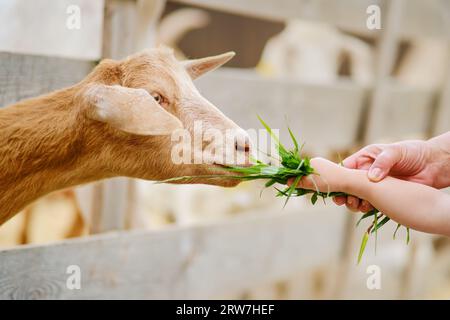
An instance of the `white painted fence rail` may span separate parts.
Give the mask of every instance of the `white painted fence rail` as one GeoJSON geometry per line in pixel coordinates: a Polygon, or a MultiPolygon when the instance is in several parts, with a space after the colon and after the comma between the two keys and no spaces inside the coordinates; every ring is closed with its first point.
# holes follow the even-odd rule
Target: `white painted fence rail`
{"type": "Polygon", "coordinates": [[[297,81],[263,78],[252,70],[225,68],[221,68],[197,80],[198,87],[204,95],[241,126],[245,129],[262,127],[257,118],[258,114],[274,128],[280,129],[282,141],[289,141],[286,127],[287,122],[306,144],[305,149],[319,152],[326,150],[338,150],[348,148],[355,143],[367,93],[366,89],[346,81],[341,81],[331,85],[319,85],[307,84],[297,81]]]}
{"type": "Polygon", "coordinates": [[[0,51],[28,54],[55,56],[85,60],[96,60],[101,57],[103,12],[104,0],[55,0],[0,0],[0,51]]]}
{"type": "Polygon", "coordinates": [[[92,62],[60,58],[25,55],[0,52],[0,107],[17,102],[23,99],[37,96],[64,87],[72,85],[84,78],[90,72],[94,65],[92,62]]]}
{"type": "MultiPolygon", "coordinates": [[[[342,0],[338,1],[322,0],[243,0],[171,0],[171,1],[203,7],[226,12],[262,18],[270,20],[283,21],[296,18],[315,20],[333,24],[348,30],[368,35],[376,35],[378,30],[369,30],[366,25],[368,15],[366,11],[370,5],[376,5],[380,7],[383,15],[383,10],[389,0],[342,0]]],[[[405,38],[420,36],[429,36],[450,37],[448,17],[450,13],[450,2],[443,0],[408,0],[402,15],[402,26],[401,36],[405,38]]]]}
{"type": "Polygon", "coordinates": [[[331,207],[314,207],[305,212],[278,209],[250,214],[217,224],[184,228],[172,228],[165,230],[149,232],[131,232],[111,233],[42,246],[26,246],[15,249],[0,251],[0,299],[146,299],[177,298],[181,299],[204,298],[220,298],[236,296],[243,291],[265,283],[285,279],[302,268],[314,266],[336,256],[342,236],[342,214],[336,214],[336,209],[331,207]],[[69,290],[65,284],[71,274],[66,273],[68,267],[73,265],[79,267],[81,272],[81,289],[69,290]]]}
{"type": "MultiPolygon", "coordinates": [[[[286,128],[286,117],[288,123],[306,144],[306,149],[321,152],[327,150],[337,151],[353,147],[357,140],[359,125],[364,120],[363,115],[370,89],[342,80],[330,85],[313,85],[291,80],[265,79],[252,70],[226,68],[222,68],[197,80],[197,84],[202,93],[223,111],[245,129],[261,127],[256,115],[262,116],[272,127],[282,130],[282,140],[289,141],[286,128]]],[[[378,140],[425,137],[430,126],[433,103],[437,93],[431,90],[407,87],[391,80],[386,89],[386,103],[380,112],[382,119],[374,134],[378,140]]]]}
{"type": "MultiPolygon", "coordinates": [[[[110,233],[42,246],[26,246],[15,249],[0,251],[0,299],[147,298],[213,298],[232,297],[262,284],[287,278],[300,269],[329,261],[338,255],[343,235],[343,215],[335,214],[342,209],[319,207],[300,212],[290,209],[280,212],[275,209],[250,214],[217,224],[148,232],[128,232],[110,233]],[[67,268],[72,265],[79,266],[81,271],[81,290],[67,289],[67,268]]],[[[256,116],[260,115],[274,127],[285,128],[285,114],[290,120],[294,130],[310,145],[326,148],[340,149],[352,146],[357,139],[358,127],[370,89],[356,86],[344,81],[328,86],[307,85],[288,81],[263,79],[248,70],[223,69],[198,80],[198,85],[205,95],[244,128],[259,127],[256,116]],[[326,141],[317,132],[326,132],[326,141]]],[[[329,22],[359,32],[367,33],[365,26],[367,4],[379,3],[383,7],[385,1],[347,0],[345,5],[341,1],[271,0],[175,0],[179,2],[247,15],[278,20],[293,18],[306,18],[329,22]]],[[[93,62],[65,59],[0,53],[0,106],[75,83],[83,78],[93,66],[93,62]]],[[[431,105],[436,93],[391,84],[387,91],[387,106],[389,110],[378,133],[383,137],[398,138],[424,132],[428,126],[431,105]]],[[[441,19],[448,11],[447,1],[432,0],[428,10],[420,0],[409,0],[406,9],[402,37],[421,35],[448,36],[445,19],[441,19]]],[[[109,51],[120,51],[120,40],[109,51]]],[[[129,12],[134,14],[132,1],[128,1],[129,12]]],[[[116,25],[111,32],[122,29],[116,25]]]]}

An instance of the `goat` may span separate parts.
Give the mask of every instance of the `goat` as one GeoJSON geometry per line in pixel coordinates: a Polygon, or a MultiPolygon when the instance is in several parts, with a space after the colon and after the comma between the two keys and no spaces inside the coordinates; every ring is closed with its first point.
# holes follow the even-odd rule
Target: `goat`
{"type": "Polygon", "coordinates": [[[344,57],[348,56],[351,66],[351,78],[360,84],[367,85],[371,84],[374,76],[373,63],[373,56],[370,46],[357,38],[345,34],[334,27],[322,23],[310,22],[297,19],[287,22],[285,29],[280,33],[269,40],[266,45],[257,68],[262,74],[275,78],[284,77],[315,83],[331,83],[337,80],[339,68],[343,63],[344,57]]]}
{"type": "Polygon", "coordinates": [[[179,59],[185,59],[185,55],[178,46],[178,44],[183,37],[188,33],[193,30],[202,28],[206,26],[210,23],[210,15],[205,11],[200,9],[188,8],[182,8],[168,14],[160,21],[157,29],[156,40],[157,44],[165,45],[170,47],[175,51],[175,56],[179,59]]]}
{"type": "MultiPolygon", "coordinates": [[[[222,65],[234,56],[232,52],[210,57],[179,62],[170,49],[162,47],[140,52],[120,61],[105,59],[83,80],[74,86],[35,98],[28,99],[0,110],[0,183],[2,187],[0,194],[0,225],[6,221],[34,200],[56,190],[116,176],[124,176],[149,180],[162,180],[177,176],[222,174],[224,179],[193,179],[189,183],[203,183],[229,187],[237,185],[236,179],[226,178],[231,174],[221,168],[231,160],[220,161],[220,157],[214,157],[214,162],[177,164],[171,161],[171,150],[175,143],[171,138],[171,132],[183,128],[193,135],[195,121],[202,121],[202,132],[212,129],[222,132],[232,131],[235,138],[226,140],[225,145],[216,147],[223,153],[234,152],[243,155],[247,162],[251,151],[247,133],[228,118],[198,92],[192,80],[222,65]]],[[[209,144],[194,145],[194,150],[202,152],[219,142],[213,141],[209,144]]]]}

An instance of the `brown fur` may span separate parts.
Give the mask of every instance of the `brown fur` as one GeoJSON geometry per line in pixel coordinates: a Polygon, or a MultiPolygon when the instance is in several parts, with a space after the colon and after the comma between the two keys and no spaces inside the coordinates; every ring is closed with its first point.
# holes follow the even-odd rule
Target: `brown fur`
{"type": "MultiPolygon", "coordinates": [[[[150,93],[158,92],[168,99],[161,104],[170,113],[180,119],[184,127],[190,129],[194,120],[200,119],[210,126],[223,130],[238,127],[198,93],[183,65],[174,58],[172,53],[166,49],[152,49],[132,56],[122,61],[104,60],[82,81],[72,87],[64,89],[39,97],[26,100],[0,110],[0,186],[0,225],[10,218],[32,201],[53,191],[93,181],[116,176],[126,176],[151,180],[160,180],[182,175],[200,175],[224,172],[214,165],[175,165],[170,161],[171,143],[170,136],[135,135],[118,130],[109,124],[91,119],[88,114],[92,106],[85,96],[86,87],[93,84],[119,85],[131,88],[142,88],[150,93]]],[[[235,181],[228,180],[216,181],[203,181],[199,179],[192,182],[213,183],[225,186],[236,185],[235,181]]],[[[196,71],[202,70],[204,64],[209,71],[225,61],[211,67],[204,60],[201,65],[194,67],[196,71]]]]}

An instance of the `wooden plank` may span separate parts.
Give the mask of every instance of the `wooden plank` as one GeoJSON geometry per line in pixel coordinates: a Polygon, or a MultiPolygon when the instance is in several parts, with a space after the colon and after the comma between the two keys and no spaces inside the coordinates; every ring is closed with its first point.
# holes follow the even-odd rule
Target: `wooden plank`
{"type": "MultiPolygon", "coordinates": [[[[126,219],[125,215],[130,202],[135,200],[130,197],[130,194],[128,191],[133,183],[131,179],[120,177],[89,184],[76,188],[77,197],[86,219],[90,224],[90,233],[94,234],[111,231],[125,229],[126,225],[126,219]]],[[[122,59],[134,52],[138,37],[136,30],[136,21],[138,21],[139,13],[137,9],[137,2],[134,0],[106,0],[104,10],[102,54],[102,58],[122,59]]]]}
{"type": "Polygon", "coordinates": [[[161,16],[165,8],[166,0],[137,0],[137,8],[138,15],[136,23],[136,33],[137,37],[135,47],[135,51],[139,51],[153,46],[156,44],[156,37],[157,26],[159,22],[161,16]]]}
{"type": "MultiPolygon", "coordinates": [[[[367,15],[366,10],[369,5],[379,5],[381,9],[386,6],[387,0],[343,0],[339,1],[319,0],[312,1],[308,0],[248,0],[244,1],[240,0],[172,0],[172,1],[238,14],[278,21],[283,21],[296,18],[315,20],[333,24],[339,27],[368,36],[378,34],[377,30],[368,30],[366,26],[367,15]]],[[[408,38],[419,36],[432,36],[449,37],[448,18],[450,11],[450,6],[446,1],[434,0],[408,0],[408,5],[404,7],[403,15],[404,19],[401,28],[401,37],[408,38]]]]}
{"type": "Polygon", "coordinates": [[[298,209],[274,209],[238,217],[221,224],[183,228],[175,228],[154,232],[126,232],[106,234],[44,246],[28,246],[23,248],[0,251],[0,299],[94,299],[119,298],[128,299],[177,298],[181,299],[202,298],[217,298],[234,295],[261,284],[285,278],[302,267],[311,267],[335,257],[342,232],[341,223],[343,215],[335,213],[343,210],[333,207],[314,207],[300,213],[298,209]],[[66,270],[71,265],[79,266],[81,273],[81,290],[69,290],[66,286],[67,277],[66,270]]]}
{"type": "MultiPolygon", "coordinates": [[[[156,24],[165,6],[165,0],[106,0],[105,5],[104,34],[103,43],[103,58],[122,59],[136,51],[154,46],[156,24]]],[[[133,192],[135,183],[132,179],[119,177],[78,188],[77,194],[82,207],[87,208],[86,214],[92,223],[91,232],[98,233],[125,229],[128,225],[127,221],[133,220],[128,216],[136,214],[133,204],[136,200],[133,192]]]]}
{"type": "Polygon", "coordinates": [[[391,71],[395,62],[399,38],[400,28],[402,24],[402,20],[405,16],[404,9],[410,5],[402,0],[393,0],[384,15],[386,16],[385,28],[381,36],[378,51],[376,77],[374,89],[369,106],[365,139],[366,144],[378,141],[383,141],[387,142],[413,138],[418,138],[422,139],[427,138],[432,117],[434,101],[437,93],[432,89],[408,87],[395,82],[390,76],[391,71]]]}
{"type": "Polygon", "coordinates": [[[84,78],[87,73],[89,73],[94,65],[92,62],[75,60],[60,58],[54,58],[16,54],[4,53],[0,53],[0,107],[5,106],[26,98],[32,97],[68,86],[72,85],[84,78]]]}
{"type": "Polygon", "coordinates": [[[256,116],[259,115],[264,119],[274,128],[280,129],[282,140],[289,141],[286,128],[286,118],[292,128],[306,144],[306,149],[317,153],[348,148],[354,144],[357,138],[358,128],[367,92],[365,88],[343,81],[330,85],[312,85],[290,80],[275,80],[263,78],[251,70],[223,68],[202,77],[197,80],[198,87],[202,93],[228,116],[244,129],[262,128],[256,116]]]}
{"type": "Polygon", "coordinates": [[[402,38],[429,37],[434,37],[449,38],[450,36],[449,20],[450,14],[450,1],[434,0],[408,0],[402,11],[401,29],[399,31],[399,36],[402,38]]]}
{"type": "Polygon", "coordinates": [[[364,143],[371,143],[380,138],[379,133],[384,134],[383,116],[386,112],[387,108],[386,103],[388,97],[387,92],[389,85],[389,76],[395,61],[398,43],[398,33],[400,29],[400,23],[401,13],[404,6],[403,0],[393,0],[383,13],[386,16],[384,24],[384,28],[378,43],[377,52],[375,87],[374,88],[369,106],[366,126],[364,134],[364,143]]]}
{"type": "Polygon", "coordinates": [[[106,0],[103,29],[104,30],[102,56],[106,58],[121,59],[132,53],[154,46],[156,39],[156,27],[165,5],[165,0],[106,0]]]}
{"type": "MultiPolygon", "coordinates": [[[[358,139],[358,127],[360,123],[365,102],[368,95],[368,89],[345,81],[340,81],[335,84],[325,85],[311,85],[296,81],[264,79],[251,70],[223,68],[196,80],[198,87],[206,97],[244,129],[261,128],[256,115],[260,115],[274,127],[280,129],[283,140],[290,140],[286,133],[286,116],[292,127],[306,143],[306,148],[314,146],[318,152],[350,148],[358,139]]],[[[384,140],[384,141],[426,137],[431,119],[433,104],[437,93],[431,89],[409,87],[382,77],[373,97],[375,106],[369,119],[372,131],[367,141],[384,140]]]]}
{"type": "Polygon", "coordinates": [[[430,130],[432,135],[438,135],[450,131],[450,62],[447,66],[447,71],[445,83],[443,85],[442,90],[440,94],[438,105],[434,117],[431,130],[430,130]]]}
{"type": "Polygon", "coordinates": [[[322,0],[311,1],[305,0],[267,0],[263,1],[257,0],[248,0],[244,1],[236,0],[171,0],[174,1],[232,13],[258,17],[270,20],[281,21],[297,18],[302,18],[320,20],[336,24],[352,18],[358,19],[353,23],[357,29],[365,28],[365,11],[369,3],[374,5],[383,1],[346,0],[338,2],[334,1],[322,0]]]}
{"type": "Polygon", "coordinates": [[[408,139],[427,139],[429,135],[429,127],[432,119],[433,109],[433,105],[435,102],[437,93],[435,90],[423,88],[414,88],[401,85],[397,83],[391,83],[386,89],[383,108],[381,108],[378,126],[374,128],[374,137],[372,141],[376,139],[382,140],[388,142],[393,142],[408,139]]]}
{"type": "MultiPolygon", "coordinates": [[[[386,100],[388,96],[388,88],[386,82],[393,65],[397,48],[397,44],[401,10],[403,6],[403,0],[392,0],[387,7],[386,4],[382,13],[383,21],[383,27],[381,36],[378,40],[375,86],[369,101],[367,116],[363,130],[363,143],[367,144],[378,138],[377,134],[385,132],[378,130],[380,126],[384,126],[381,120],[386,110],[386,100]]],[[[334,298],[341,299],[350,280],[351,256],[351,251],[355,250],[357,246],[355,231],[353,227],[356,221],[356,215],[348,215],[346,218],[345,237],[342,243],[342,250],[336,276],[339,280],[334,289],[334,298]]]]}
{"type": "Polygon", "coordinates": [[[87,60],[96,60],[100,58],[101,49],[103,10],[103,0],[92,1],[88,0],[36,0],[32,1],[24,0],[2,0],[0,14],[0,51],[28,54],[45,55],[87,60]]]}
{"type": "Polygon", "coordinates": [[[102,58],[123,59],[134,51],[137,36],[135,32],[135,22],[137,18],[136,4],[136,0],[107,0],[105,3],[105,9],[103,25],[103,29],[102,58]]]}

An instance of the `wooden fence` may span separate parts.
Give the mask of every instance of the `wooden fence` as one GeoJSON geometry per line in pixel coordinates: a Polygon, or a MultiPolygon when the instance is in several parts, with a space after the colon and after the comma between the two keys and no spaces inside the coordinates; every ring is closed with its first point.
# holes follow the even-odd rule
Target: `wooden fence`
{"type": "MultiPolygon", "coordinates": [[[[0,251],[0,299],[97,298],[215,298],[232,297],[265,283],[286,279],[300,269],[334,260],[336,264],[335,277],[342,278],[331,298],[341,296],[340,286],[344,286],[355,247],[352,218],[345,222],[327,208],[308,209],[301,213],[291,209],[281,212],[256,212],[244,217],[211,225],[179,228],[175,227],[161,231],[123,231],[125,208],[132,199],[132,181],[123,180],[112,188],[97,186],[103,196],[103,201],[93,214],[103,218],[95,229],[98,233],[115,230],[104,234],[40,246],[27,246],[0,251]],[[80,290],[67,289],[67,267],[75,264],[81,268],[82,286],[80,290]],[[312,224],[307,217],[322,216],[312,224]],[[315,247],[320,247],[322,251],[318,256],[315,247]],[[336,238],[322,237],[332,233],[336,238]]],[[[298,125],[304,137],[321,151],[333,148],[340,150],[349,148],[361,141],[360,122],[364,121],[368,130],[363,136],[366,143],[385,137],[394,138],[418,134],[424,137],[449,130],[450,108],[450,81],[438,92],[418,89],[390,83],[388,73],[399,39],[431,35],[448,39],[448,30],[441,14],[430,9],[429,3],[437,1],[365,0],[328,1],[284,0],[176,0],[181,3],[280,21],[292,18],[304,18],[328,22],[356,32],[367,33],[378,39],[377,80],[372,88],[363,87],[343,81],[329,86],[314,86],[288,81],[262,79],[248,70],[224,68],[198,81],[198,85],[207,98],[221,106],[224,112],[245,128],[258,127],[253,115],[263,110],[274,126],[283,127],[285,113],[314,114],[314,119],[300,117],[298,125]],[[368,31],[365,23],[367,6],[374,3],[380,5],[385,23],[382,30],[368,31]],[[330,134],[330,141],[316,140],[316,123],[321,123],[330,134]]],[[[0,106],[74,83],[83,78],[95,64],[95,59],[39,56],[28,54],[0,52],[0,106]]],[[[105,0],[102,52],[98,52],[98,57],[120,58],[148,44],[152,37],[152,29],[166,3],[162,0],[105,0]]]]}

